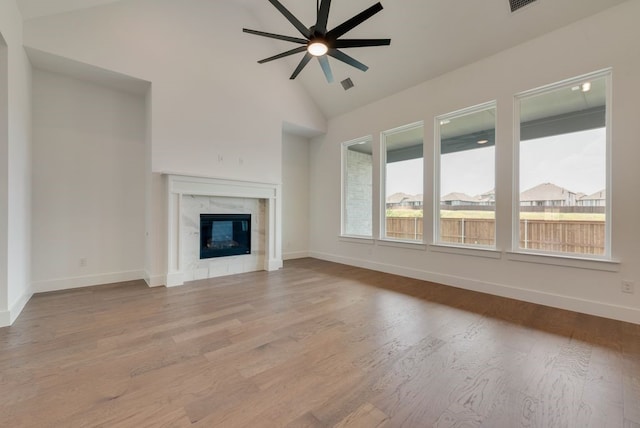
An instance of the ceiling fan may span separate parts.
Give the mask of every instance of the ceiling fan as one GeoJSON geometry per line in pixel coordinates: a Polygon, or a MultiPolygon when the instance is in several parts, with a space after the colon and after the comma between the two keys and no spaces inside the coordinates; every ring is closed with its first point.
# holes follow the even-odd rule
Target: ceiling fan
{"type": "Polygon", "coordinates": [[[383,8],[380,2],[377,3],[332,29],[328,31],[327,26],[331,0],[317,0],[317,19],[315,25],[308,28],[277,0],[268,0],[300,33],[305,39],[300,38],[248,29],[244,27],[243,32],[260,36],[291,42],[302,45],[282,53],[258,61],[260,64],[299,53],[306,52],[304,56],[289,79],[295,79],[313,57],[317,58],[326,78],[330,84],[333,80],[333,76],[327,55],[363,71],[369,67],[338,49],[361,47],[366,47],[390,45],[391,39],[339,39],[345,34],[382,10],[383,8]]]}

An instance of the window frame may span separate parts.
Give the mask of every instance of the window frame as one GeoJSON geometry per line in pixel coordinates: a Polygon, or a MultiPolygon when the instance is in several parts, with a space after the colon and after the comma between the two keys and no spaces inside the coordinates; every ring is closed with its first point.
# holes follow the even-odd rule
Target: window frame
{"type": "Polygon", "coordinates": [[[380,183],[380,210],[379,241],[393,242],[411,244],[425,244],[424,224],[425,218],[425,195],[424,188],[426,165],[424,153],[425,153],[424,121],[422,120],[380,132],[380,183]],[[386,172],[387,160],[386,140],[388,136],[407,131],[419,128],[421,126],[423,130],[423,154],[422,158],[423,162],[422,180],[423,188],[423,215],[422,219],[423,223],[423,235],[421,240],[415,240],[392,238],[386,237],[386,190],[387,176],[386,172]]]}
{"type": "Polygon", "coordinates": [[[496,140],[494,146],[494,166],[493,170],[494,178],[494,188],[496,188],[498,143],[497,139],[498,133],[498,104],[496,99],[483,103],[461,109],[448,113],[436,116],[434,119],[434,160],[433,183],[433,240],[431,247],[435,249],[449,247],[464,250],[480,250],[474,253],[481,255],[486,251],[490,252],[497,251],[497,236],[498,232],[497,213],[497,191],[495,196],[494,215],[495,226],[494,239],[494,245],[468,244],[443,242],[440,238],[440,223],[441,173],[441,122],[447,120],[453,119],[493,108],[495,113],[494,131],[496,140]]]}
{"type": "MultiPolygon", "coordinates": [[[[372,240],[374,231],[373,220],[373,203],[371,206],[371,218],[372,226],[370,235],[361,235],[347,234],[345,222],[347,218],[346,212],[347,208],[346,199],[346,192],[347,162],[347,158],[346,154],[350,146],[367,143],[370,143],[372,152],[372,185],[373,183],[373,172],[375,165],[373,153],[374,149],[373,138],[372,134],[341,143],[340,147],[341,155],[341,192],[340,190],[341,199],[340,237],[345,238],[359,240],[372,240]]],[[[372,187],[372,202],[373,200],[373,185],[372,187]]]]}
{"type": "Polygon", "coordinates": [[[527,256],[533,261],[545,257],[561,259],[578,262],[583,261],[594,261],[615,262],[612,257],[612,207],[611,201],[612,191],[611,187],[612,159],[612,102],[613,72],[612,67],[566,79],[561,81],[520,92],[514,95],[513,108],[513,134],[512,209],[512,228],[511,250],[508,252],[514,260],[528,261],[527,256]],[[603,255],[562,252],[520,248],[520,171],[521,101],[526,98],[540,95],[560,89],[570,88],[587,80],[599,79],[605,78],[605,205],[605,249],[603,255]]]}

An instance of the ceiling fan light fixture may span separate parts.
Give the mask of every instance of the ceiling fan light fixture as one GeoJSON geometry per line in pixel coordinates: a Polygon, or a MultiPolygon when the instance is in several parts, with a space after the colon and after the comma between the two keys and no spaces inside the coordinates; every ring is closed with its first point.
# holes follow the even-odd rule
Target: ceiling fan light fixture
{"type": "Polygon", "coordinates": [[[319,40],[314,40],[309,43],[307,47],[307,51],[312,55],[317,57],[325,55],[328,51],[328,47],[323,41],[319,40]]]}
{"type": "Polygon", "coordinates": [[[317,18],[315,24],[310,27],[306,26],[297,18],[278,0],[268,0],[298,31],[303,38],[271,33],[244,28],[243,32],[255,35],[298,44],[298,47],[286,51],[258,61],[261,64],[300,53],[305,53],[290,78],[295,79],[313,57],[317,58],[328,83],[333,83],[333,76],[328,56],[363,71],[367,71],[369,67],[345,53],[340,49],[381,46],[389,46],[392,39],[356,39],[342,38],[342,36],[383,10],[380,2],[375,4],[330,30],[327,27],[330,8],[332,0],[317,0],[317,18]]]}

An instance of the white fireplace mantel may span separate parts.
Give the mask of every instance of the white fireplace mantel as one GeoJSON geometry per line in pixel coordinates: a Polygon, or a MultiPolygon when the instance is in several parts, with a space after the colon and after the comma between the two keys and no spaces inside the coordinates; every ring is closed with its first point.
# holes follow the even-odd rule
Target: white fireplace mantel
{"type": "Polygon", "coordinates": [[[167,200],[167,224],[168,250],[166,286],[169,287],[182,285],[186,279],[186,273],[181,249],[182,235],[181,215],[183,195],[241,198],[264,200],[266,204],[264,270],[271,271],[282,268],[281,223],[281,189],[279,184],[253,182],[234,180],[188,176],[172,174],[163,174],[166,178],[167,200]]]}

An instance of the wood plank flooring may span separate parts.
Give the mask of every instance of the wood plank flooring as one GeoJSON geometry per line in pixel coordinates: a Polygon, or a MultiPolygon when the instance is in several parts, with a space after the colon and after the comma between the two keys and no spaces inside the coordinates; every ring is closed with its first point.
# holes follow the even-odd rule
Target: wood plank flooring
{"type": "Polygon", "coordinates": [[[150,289],[140,281],[87,288],[34,296],[14,325],[0,330],[0,427],[538,427],[640,427],[640,326],[545,307],[313,259],[289,261],[280,272],[258,272],[189,283],[182,287],[150,289]]]}

